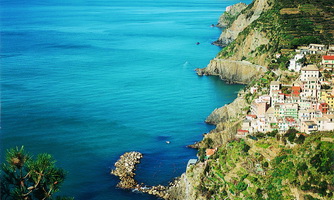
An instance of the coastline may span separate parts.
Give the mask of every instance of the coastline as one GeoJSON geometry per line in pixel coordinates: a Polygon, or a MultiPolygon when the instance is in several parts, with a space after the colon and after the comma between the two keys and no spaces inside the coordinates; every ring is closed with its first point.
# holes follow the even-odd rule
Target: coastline
{"type": "MultiPolygon", "coordinates": [[[[122,180],[122,176],[113,172],[125,169],[124,165],[131,167],[131,177],[127,177],[129,184],[124,182],[116,187],[124,189],[129,189],[156,196],[159,198],[176,200],[187,199],[207,199],[203,196],[197,196],[196,187],[198,186],[194,180],[205,174],[206,163],[200,162],[193,166],[187,166],[187,170],[178,177],[176,177],[166,186],[159,185],[155,186],[148,186],[143,183],[139,185],[135,179],[135,166],[143,156],[138,159],[138,161],[134,162],[136,156],[132,158],[128,156],[128,160],[124,161],[124,156],[133,153],[131,152],[125,152],[115,164],[116,169],[110,172],[122,180]],[[197,171],[193,174],[197,174],[196,178],[190,179],[187,175],[188,170],[197,171]],[[123,167],[116,163],[123,162],[123,167]]],[[[229,123],[230,118],[238,117],[245,114],[244,111],[239,112],[239,108],[248,105],[243,98],[242,94],[238,94],[238,97],[231,102],[223,106],[212,111],[210,115],[206,118],[205,123],[215,125],[216,127],[208,133],[203,134],[203,139],[193,144],[186,145],[188,146],[186,147],[198,149],[203,146],[206,146],[207,139],[214,140],[219,146],[229,141],[234,138],[234,134],[229,134],[237,131],[235,126],[239,124],[234,121],[229,123]],[[221,137],[222,130],[223,131],[225,136],[221,137]]],[[[218,76],[221,80],[228,84],[241,84],[245,85],[255,78],[261,75],[266,71],[262,66],[251,63],[247,61],[229,60],[219,59],[219,52],[214,59],[210,60],[209,64],[204,68],[199,68],[195,69],[198,76],[218,76]]],[[[223,45],[217,40],[211,44],[222,47],[227,45],[223,45]]],[[[244,6],[240,7],[240,3],[238,3],[239,7],[236,15],[246,7],[244,6]]],[[[217,26],[222,28],[223,26],[217,26]]]]}
{"type": "MultiPolygon", "coordinates": [[[[187,147],[198,148],[197,160],[189,160],[186,171],[168,187],[163,191],[168,194],[165,199],[181,200],[230,199],[258,198],[273,199],[325,199],[333,197],[333,192],[327,188],[333,188],[331,168],[328,166],[333,166],[334,160],[331,160],[333,149],[332,144],[334,140],[332,119],[333,115],[332,104],[323,109],[322,105],[326,106],[328,100],[325,95],[313,94],[307,89],[312,88],[311,92],[323,92],[321,75],[327,74],[325,62],[321,63],[311,59],[314,54],[324,55],[316,51],[311,47],[316,46],[327,48],[324,44],[309,44],[308,50],[305,54],[305,61],[301,63],[308,65],[296,71],[301,71],[301,75],[292,70],[288,64],[290,57],[301,51],[295,46],[286,47],[286,43],[279,41],[280,37],[284,37],[286,33],[277,31],[277,27],[284,25],[281,19],[287,16],[283,9],[290,9],[288,4],[279,5],[277,2],[269,0],[255,0],[230,21],[228,28],[224,30],[219,40],[221,44],[227,45],[204,69],[196,69],[198,76],[209,75],[219,76],[221,80],[233,84],[237,83],[246,84],[244,90],[239,91],[238,96],[233,102],[213,111],[206,119],[206,123],[216,125],[216,128],[205,134],[202,140],[187,147]],[[318,115],[306,119],[303,115],[298,117],[297,112],[305,113],[315,112],[316,108],[318,115]],[[328,127],[320,127],[319,122],[327,123],[328,127]],[[326,163],[322,167],[318,163],[326,163]],[[277,21],[271,21],[275,16],[277,21]],[[279,95],[282,101],[277,101],[279,95]],[[305,102],[312,103],[307,105],[305,107],[305,102]],[[291,93],[291,89],[298,92],[291,93]],[[287,106],[287,110],[280,109],[287,106]],[[320,103],[320,108],[315,107],[320,103]],[[317,86],[311,87],[311,83],[317,86]],[[304,172],[308,173],[305,178],[304,172]]],[[[330,76],[325,79],[330,88],[334,85],[330,76]]],[[[322,56],[324,61],[331,56],[322,56]]],[[[322,40],[330,39],[330,34],[322,40]]],[[[328,45],[328,54],[332,47],[328,45]]],[[[308,41],[300,41],[301,45],[308,41]]]]}

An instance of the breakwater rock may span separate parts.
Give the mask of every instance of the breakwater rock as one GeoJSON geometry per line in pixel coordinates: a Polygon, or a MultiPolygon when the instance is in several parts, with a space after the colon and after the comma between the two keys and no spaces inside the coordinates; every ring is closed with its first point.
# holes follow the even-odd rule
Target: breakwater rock
{"type": "Polygon", "coordinates": [[[249,62],[245,61],[237,61],[222,59],[214,58],[216,59],[211,60],[207,67],[203,68],[197,68],[196,70],[198,75],[202,76],[203,75],[214,75],[218,76],[223,80],[227,82],[233,84],[231,83],[247,84],[253,80],[266,72],[266,68],[263,67],[258,65],[255,65],[249,62]]]}
{"type": "Polygon", "coordinates": [[[141,162],[140,161],[141,157],[142,159],[142,154],[138,152],[127,152],[122,155],[118,161],[114,164],[116,168],[116,169],[111,171],[111,175],[112,174],[119,177],[120,181],[117,185],[117,187],[125,189],[132,189],[136,187],[137,187],[138,183],[134,180],[135,173],[134,173],[136,165],[141,162]]]}
{"type": "Polygon", "coordinates": [[[134,191],[137,191],[150,194],[158,197],[164,199],[175,199],[174,191],[179,185],[180,179],[176,179],[167,186],[160,185],[154,186],[148,186],[143,184],[139,184],[135,179],[135,175],[136,165],[140,163],[140,159],[144,156],[139,152],[127,152],[121,155],[119,159],[114,165],[116,167],[113,171],[112,169],[110,173],[120,178],[120,182],[116,186],[123,189],[130,189],[134,191]]]}

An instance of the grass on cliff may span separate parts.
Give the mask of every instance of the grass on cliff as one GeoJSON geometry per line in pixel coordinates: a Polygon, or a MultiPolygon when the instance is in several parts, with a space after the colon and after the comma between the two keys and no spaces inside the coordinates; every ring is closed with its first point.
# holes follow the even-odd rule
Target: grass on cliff
{"type": "Polygon", "coordinates": [[[207,174],[203,179],[201,190],[209,199],[223,199],[228,197],[232,199],[295,199],[297,193],[307,199],[332,199],[334,190],[334,146],[333,142],[323,141],[325,137],[334,140],[334,133],[330,132],[311,135],[298,142],[295,131],[291,131],[282,137],[273,133],[272,138],[262,134],[262,138],[256,141],[251,139],[236,141],[232,141],[223,147],[219,148],[217,153],[208,161],[208,167],[207,174]],[[291,148],[284,145],[289,140],[296,144],[291,148]],[[290,137],[293,133],[295,137],[290,137]]]}
{"type": "MultiPolygon", "coordinates": [[[[332,1],[324,0],[268,0],[269,4],[272,5],[272,8],[261,14],[259,18],[252,23],[239,34],[236,40],[223,49],[219,54],[220,58],[227,58],[231,57],[239,50],[246,38],[252,31],[257,30],[263,33],[270,40],[268,44],[259,46],[254,50],[245,56],[247,60],[256,62],[257,58],[264,54],[268,55],[267,63],[270,63],[275,53],[281,53],[285,49],[292,49],[298,46],[313,43],[332,44],[334,41],[334,4],[332,1]]],[[[253,14],[251,12],[253,4],[251,4],[241,13],[253,14]]]]}

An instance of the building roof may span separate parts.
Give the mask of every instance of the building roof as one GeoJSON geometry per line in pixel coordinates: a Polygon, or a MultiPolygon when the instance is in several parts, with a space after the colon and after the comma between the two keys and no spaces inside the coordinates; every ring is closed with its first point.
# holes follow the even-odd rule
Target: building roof
{"type": "Polygon", "coordinates": [[[255,115],[247,115],[247,117],[250,117],[255,119],[257,116],[255,115]]]}
{"type": "Polygon", "coordinates": [[[323,116],[326,117],[329,119],[334,119],[334,115],[330,114],[326,115],[323,116]]]}
{"type": "Polygon", "coordinates": [[[319,44],[311,44],[308,46],[314,46],[325,47],[325,45],[319,44]]]}
{"type": "Polygon", "coordinates": [[[326,55],[324,55],[323,58],[325,60],[334,60],[334,56],[326,55]]]}
{"type": "Polygon", "coordinates": [[[270,107],[267,111],[266,114],[274,114],[275,112],[275,108],[274,107],[270,107]]]}
{"type": "Polygon", "coordinates": [[[306,113],[310,113],[306,110],[299,110],[300,115],[301,114],[306,113]]]}
{"type": "Polygon", "coordinates": [[[305,133],[297,133],[295,134],[300,135],[307,136],[305,133]]]}
{"type": "Polygon", "coordinates": [[[307,125],[318,125],[313,121],[303,121],[303,123],[305,123],[307,125]]]}
{"type": "Polygon", "coordinates": [[[315,65],[306,65],[308,66],[301,69],[303,71],[319,71],[318,67],[315,65]]]}
{"type": "Polygon", "coordinates": [[[280,85],[280,82],[278,81],[271,81],[270,85],[280,85]]]}
{"type": "Polygon", "coordinates": [[[314,109],[307,109],[307,112],[316,112],[316,110],[314,109]]]}
{"type": "Polygon", "coordinates": [[[295,119],[290,117],[286,117],[286,119],[285,117],[286,121],[291,122],[295,122],[295,119]]]}
{"type": "Polygon", "coordinates": [[[214,154],[216,151],[216,149],[206,149],[206,156],[210,156],[214,154]]]}
{"type": "Polygon", "coordinates": [[[318,121],[328,121],[328,118],[324,117],[319,117],[315,119],[318,121]]]}
{"type": "Polygon", "coordinates": [[[197,163],[197,159],[189,159],[188,164],[187,162],[187,167],[190,167],[188,166],[193,165],[197,163]]]}
{"type": "Polygon", "coordinates": [[[236,131],[239,132],[248,133],[250,131],[246,130],[245,130],[240,129],[236,131]]]}
{"type": "Polygon", "coordinates": [[[282,106],[287,107],[298,107],[298,104],[294,103],[283,103],[282,106]]]}
{"type": "Polygon", "coordinates": [[[304,84],[300,81],[298,80],[297,80],[293,82],[294,87],[295,86],[300,86],[304,84]]]}
{"type": "Polygon", "coordinates": [[[300,91],[301,89],[301,87],[299,86],[292,86],[291,90],[292,89],[294,91],[300,91]]]}

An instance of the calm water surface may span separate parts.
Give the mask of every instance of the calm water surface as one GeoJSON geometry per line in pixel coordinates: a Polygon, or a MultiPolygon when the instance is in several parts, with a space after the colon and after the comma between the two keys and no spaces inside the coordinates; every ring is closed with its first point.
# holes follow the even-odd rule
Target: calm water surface
{"type": "Polygon", "coordinates": [[[203,67],[221,50],[210,43],[218,38],[221,30],[209,26],[215,23],[225,7],[240,1],[204,0],[185,0],[181,2],[176,0],[100,0],[96,1],[82,0],[37,0],[33,1],[15,0],[1,0],[1,99],[2,103],[1,124],[1,161],[5,149],[23,145],[33,154],[45,152],[54,155],[58,165],[69,172],[60,194],[73,196],[77,199],[90,199],[99,200],[156,199],[151,196],[115,189],[118,179],[108,174],[120,155],[127,151],[140,151],[145,155],[137,171],[137,179],[147,184],[166,184],[173,178],[184,172],[188,159],[196,157],[196,151],[184,147],[201,139],[203,134],[214,127],[204,124],[204,120],[214,109],[232,101],[243,86],[237,85],[226,85],[215,77],[198,77],[193,70],[197,67],[203,67]]]}

